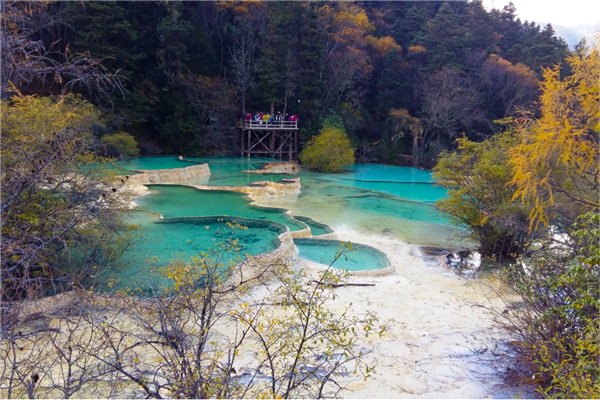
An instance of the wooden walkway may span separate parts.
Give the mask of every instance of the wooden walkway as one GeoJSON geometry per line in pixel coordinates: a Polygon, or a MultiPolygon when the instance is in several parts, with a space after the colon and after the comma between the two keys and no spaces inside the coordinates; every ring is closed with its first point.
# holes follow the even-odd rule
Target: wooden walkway
{"type": "Polygon", "coordinates": [[[256,155],[276,157],[280,159],[287,156],[289,160],[296,159],[298,152],[298,130],[297,121],[275,121],[271,122],[261,121],[257,121],[237,120],[236,125],[241,131],[241,154],[247,156],[256,155]]]}
{"type": "Polygon", "coordinates": [[[274,122],[257,121],[237,120],[237,127],[242,129],[261,130],[297,130],[297,121],[272,121],[274,122]]]}

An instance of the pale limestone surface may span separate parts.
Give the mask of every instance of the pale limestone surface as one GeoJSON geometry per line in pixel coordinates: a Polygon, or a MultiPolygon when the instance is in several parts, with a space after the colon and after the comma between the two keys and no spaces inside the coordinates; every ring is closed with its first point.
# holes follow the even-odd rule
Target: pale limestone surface
{"type": "MultiPolygon", "coordinates": [[[[448,271],[436,259],[424,257],[418,246],[405,243],[394,237],[358,232],[342,224],[336,224],[333,235],[341,240],[367,244],[386,253],[392,262],[392,276],[368,277],[351,275],[348,282],[375,283],[376,287],[348,287],[336,289],[337,300],[330,305],[341,312],[351,302],[354,312],[359,314],[375,310],[386,323],[388,330],[384,337],[372,338],[364,347],[374,351],[368,356],[379,367],[367,383],[360,380],[351,384],[354,391],[343,393],[344,398],[460,398],[509,397],[518,390],[503,387],[503,374],[515,361],[515,355],[507,343],[515,338],[508,337],[487,307],[489,303],[486,296],[491,296],[495,305],[500,305],[490,290],[448,271]]],[[[323,269],[322,265],[299,258],[297,266],[313,272],[323,269]]],[[[266,203],[271,206],[282,206],[277,203],[286,204],[288,197],[282,197],[266,203]]],[[[522,387],[527,393],[532,393],[532,387],[522,387]]],[[[255,200],[259,206],[265,198],[259,198],[255,200]]],[[[504,290],[498,286],[495,290],[504,290]]]]}
{"type": "Polygon", "coordinates": [[[249,194],[253,199],[275,197],[279,197],[289,195],[299,194],[301,189],[300,178],[294,178],[292,179],[282,179],[282,182],[262,181],[255,182],[251,185],[245,186],[217,186],[205,185],[189,184],[183,185],[205,190],[226,190],[249,194]]]}
{"type": "MultiPolygon", "coordinates": [[[[347,231],[339,234],[346,240],[367,244],[385,252],[391,259],[395,273],[390,276],[373,277],[351,276],[346,279],[350,283],[371,283],[376,285],[366,287],[352,286],[335,288],[337,299],[328,302],[329,308],[340,313],[351,303],[351,315],[363,315],[369,311],[375,311],[388,329],[382,337],[373,335],[357,344],[360,348],[371,352],[367,357],[368,362],[377,366],[371,378],[365,382],[355,376],[341,379],[353,390],[343,392],[343,398],[459,398],[510,397],[511,390],[503,387],[502,375],[515,360],[507,343],[510,339],[499,326],[490,311],[483,307],[488,304],[481,287],[446,270],[434,259],[424,257],[418,247],[393,240],[347,231]]],[[[256,349],[246,348],[237,372],[250,370],[259,354],[256,349]]],[[[314,276],[325,268],[324,265],[297,258],[295,267],[304,269],[314,276]]],[[[258,301],[269,296],[273,289],[256,288],[248,297],[258,301]]]]}
{"type": "Polygon", "coordinates": [[[287,263],[289,260],[298,255],[298,250],[293,241],[292,235],[288,232],[284,232],[278,236],[280,243],[277,249],[270,252],[247,258],[237,265],[235,273],[230,276],[225,284],[235,286],[240,284],[242,281],[254,278],[257,276],[257,271],[261,271],[258,267],[270,264],[278,264],[287,263]]]}
{"type": "Polygon", "coordinates": [[[129,191],[131,195],[128,205],[129,209],[137,208],[137,204],[134,199],[151,193],[145,185],[149,184],[166,183],[172,183],[178,181],[203,177],[206,177],[207,181],[210,175],[210,170],[207,163],[199,165],[192,165],[181,168],[153,170],[139,170],[140,173],[127,176],[116,176],[115,179],[118,183],[120,181],[125,183],[123,188],[129,191]]]}
{"type": "Polygon", "coordinates": [[[324,234],[322,235],[312,236],[312,238],[317,239],[324,239],[331,240],[338,239],[338,237],[336,233],[335,232],[331,232],[331,233],[324,234]]]}
{"type": "MultiPolygon", "coordinates": [[[[210,170],[208,164],[200,164],[198,165],[191,165],[186,167],[169,169],[149,170],[139,170],[139,174],[130,175],[126,182],[129,186],[139,186],[149,184],[165,183],[186,180],[210,175],[210,170]]],[[[119,179],[124,178],[123,176],[118,176],[119,179]]]]}
{"type": "Polygon", "coordinates": [[[260,170],[245,170],[241,172],[260,174],[272,173],[289,174],[297,174],[301,169],[301,168],[297,161],[293,161],[274,162],[270,162],[266,163],[260,170]]]}

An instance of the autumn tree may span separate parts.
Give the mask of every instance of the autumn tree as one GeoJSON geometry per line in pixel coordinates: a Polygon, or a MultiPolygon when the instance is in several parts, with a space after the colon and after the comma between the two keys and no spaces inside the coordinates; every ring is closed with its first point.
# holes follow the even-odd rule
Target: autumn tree
{"type": "Polygon", "coordinates": [[[511,151],[510,162],[514,170],[514,176],[511,182],[517,187],[514,198],[530,204],[532,227],[540,223],[548,224],[554,216],[571,222],[579,215],[587,211],[596,211],[600,206],[600,200],[598,196],[600,167],[598,161],[600,154],[599,136],[600,124],[600,93],[599,84],[600,65],[598,49],[594,49],[589,54],[569,57],[568,62],[573,72],[571,76],[561,78],[559,67],[545,69],[541,100],[541,118],[529,121],[524,121],[519,130],[523,141],[511,151]]]}
{"type": "Polygon", "coordinates": [[[480,79],[484,87],[484,95],[491,101],[495,108],[499,109],[499,117],[504,118],[514,113],[520,109],[524,111],[530,109],[533,102],[537,99],[539,90],[539,84],[536,74],[529,68],[522,64],[518,64],[514,65],[500,57],[492,53],[487,59],[481,68],[479,72],[480,79]]]}
{"type": "Polygon", "coordinates": [[[479,244],[479,250],[483,256],[495,259],[514,259],[526,249],[531,236],[528,227],[528,219],[527,208],[520,203],[512,201],[515,191],[509,184],[514,172],[508,163],[510,148],[519,141],[514,132],[508,132],[503,134],[499,134],[483,142],[477,143],[463,137],[457,140],[458,150],[442,153],[434,170],[437,183],[449,190],[448,197],[437,202],[436,207],[450,217],[453,223],[470,231],[472,236],[479,244]]]}
{"type": "Polygon", "coordinates": [[[300,161],[304,164],[319,171],[330,172],[341,172],[346,166],[354,164],[354,151],[351,146],[351,143],[342,127],[331,124],[327,118],[318,136],[312,138],[308,144],[302,151],[299,156],[300,161]]]}
{"type": "Polygon", "coordinates": [[[117,132],[117,133],[105,135],[100,140],[104,148],[98,151],[101,153],[111,157],[127,158],[139,156],[139,150],[135,138],[131,135],[125,132],[117,132]]]}
{"type": "Polygon", "coordinates": [[[55,99],[19,95],[2,104],[2,152],[1,197],[2,235],[0,258],[2,265],[2,302],[7,308],[20,299],[42,295],[48,290],[55,293],[85,282],[104,271],[128,245],[127,235],[129,230],[123,219],[127,207],[119,190],[124,182],[115,182],[98,164],[94,132],[100,125],[98,109],[79,97],[71,95],[55,99]]]}
{"type": "Polygon", "coordinates": [[[324,112],[330,109],[334,109],[344,101],[355,104],[362,95],[366,81],[370,75],[372,68],[371,60],[367,52],[367,38],[374,31],[375,27],[369,20],[364,10],[358,6],[345,3],[338,3],[335,8],[329,5],[322,6],[319,11],[321,21],[328,27],[328,39],[325,51],[324,63],[327,73],[325,81],[325,91],[322,106],[324,112]]]}
{"type": "Polygon", "coordinates": [[[517,140],[508,153],[508,165],[512,170],[510,185],[515,190],[512,203],[528,212],[528,231],[547,231],[545,236],[534,241],[529,251],[505,271],[504,280],[521,298],[518,308],[511,300],[506,301],[507,311],[498,312],[513,332],[517,332],[522,340],[521,345],[539,368],[534,375],[540,384],[539,390],[544,397],[594,398],[600,394],[600,376],[597,365],[600,348],[597,338],[600,327],[599,279],[600,273],[600,255],[598,243],[598,229],[600,202],[598,196],[600,110],[598,48],[587,53],[581,52],[567,59],[573,75],[561,78],[559,67],[545,69],[541,100],[541,117],[537,119],[523,120],[517,125],[517,140]]]}

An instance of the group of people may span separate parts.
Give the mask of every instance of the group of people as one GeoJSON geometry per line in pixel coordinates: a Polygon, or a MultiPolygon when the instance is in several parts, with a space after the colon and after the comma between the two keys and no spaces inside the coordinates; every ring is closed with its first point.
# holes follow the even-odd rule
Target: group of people
{"type": "Polygon", "coordinates": [[[280,112],[273,114],[269,114],[261,112],[258,112],[253,115],[251,113],[247,113],[244,117],[245,121],[259,121],[267,123],[279,122],[284,121],[297,121],[297,115],[289,115],[289,113],[286,113],[285,116],[280,112]]]}

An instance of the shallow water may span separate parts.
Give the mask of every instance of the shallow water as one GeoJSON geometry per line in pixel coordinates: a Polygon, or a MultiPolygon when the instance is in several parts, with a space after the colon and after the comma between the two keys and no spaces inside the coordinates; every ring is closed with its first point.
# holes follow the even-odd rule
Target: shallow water
{"type": "Polygon", "coordinates": [[[404,242],[413,244],[448,248],[471,249],[475,245],[466,239],[466,233],[450,225],[450,220],[437,211],[434,206],[435,201],[446,196],[446,190],[433,185],[430,172],[411,168],[369,164],[357,164],[350,171],[340,174],[327,174],[305,171],[300,172],[301,184],[301,195],[261,199],[258,204],[289,209],[293,215],[301,215],[327,225],[337,232],[339,239],[343,238],[340,233],[344,231],[389,236],[404,242]],[[378,181],[364,181],[365,177],[378,181]],[[407,183],[409,179],[414,179],[416,183],[407,183]],[[377,188],[381,190],[368,189],[369,187],[377,188]]]}
{"type": "MultiPolygon", "coordinates": [[[[351,251],[344,251],[334,263],[332,267],[350,271],[375,270],[389,267],[391,265],[387,256],[382,252],[370,246],[353,243],[349,243],[353,246],[351,251]]],[[[347,242],[343,243],[336,240],[308,239],[294,239],[294,242],[299,251],[299,257],[326,265],[334,261],[336,255],[347,246],[347,242]]]]}
{"type": "MultiPolygon", "coordinates": [[[[242,157],[215,157],[211,158],[190,158],[185,160],[196,163],[208,163],[211,174],[208,181],[200,182],[203,179],[196,183],[216,186],[230,186],[247,185],[259,181],[268,181],[281,182],[282,179],[287,179],[294,178],[294,175],[282,174],[264,174],[246,173],[241,171],[261,169],[264,163],[274,161],[273,159],[267,158],[252,158],[250,159],[242,157]]],[[[183,183],[195,183],[196,180],[190,180],[183,183]]]]}
{"type": "Polygon", "coordinates": [[[125,289],[126,287],[146,290],[150,287],[157,287],[161,284],[166,284],[166,280],[161,278],[160,274],[156,274],[152,269],[165,266],[179,257],[185,261],[189,261],[191,256],[217,248],[230,239],[237,240],[240,248],[238,252],[219,252],[219,263],[224,265],[224,270],[231,261],[238,262],[250,255],[256,255],[275,250],[279,245],[278,235],[286,230],[285,226],[268,221],[261,221],[230,217],[171,218],[162,220],[155,214],[142,211],[133,211],[129,219],[132,224],[141,225],[145,240],[132,246],[120,261],[122,265],[108,272],[120,281],[111,290],[125,289]],[[245,229],[231,228],[227,223],[243,225],[245,229]]]}
{"type": "Polygon", "coordinates": [[[310,227],[312,236],[318,236],[333,233],[333,231],[331,228],[324,224],[319,223],[315,221],[310,218],[299,216],[294,216],[294,218],[304,223],[310,227]]]}
{"type": "Polygon", "coordinates": [[[447,195],[447,190],[435,185],[431,172],[408,167],[402,167],[377,164],[357,164],[348,168],[346,172],[339,174],[323,174],[307,172],[301,173],[301,176],[318,180],[325,180],[336,183],[340,186],[353,187],[388,194],[410,200],[432,203],[447,195]]]}
{"type": "Polygon", "coordinates": [[[123,174],[131,174],[138,170],[149,170],[166,169],[181,168],[195,164],[197,163],[187,163],[178,159],[177,157],[171,156],[166,156],[162,157],[144,157],[127,160],[123,160],[115,162],[117,172],[123,174]]]}
{"type": "Polygon", "coordinates": [[[161,214],[165,218],[192,217],[217,216],[232,216],[259,220],[276,222],[287,226],[293,231],[305,229],[306,225],[289,216],[283,209],[254,206],[249,203],[246,195],[237,192],[223,191],[208,191],[177,185],[147,185],[152,193],[136,200],[140,209],[161,214]]]}

